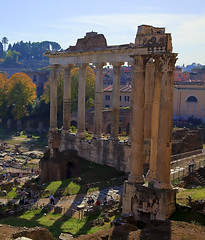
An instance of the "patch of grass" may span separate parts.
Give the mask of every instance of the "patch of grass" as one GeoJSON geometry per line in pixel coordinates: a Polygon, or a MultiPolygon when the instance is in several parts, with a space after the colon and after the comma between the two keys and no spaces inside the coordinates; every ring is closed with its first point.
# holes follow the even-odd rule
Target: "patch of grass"
{"type": "Polygon", "coordinates": [[[68,185],[63,194],[64,195],[71,195],[79,193],[81,187],[79,186],[81,185],[74,183],[76,182],[71,181],[68,185]]]}
{"type": "Polygon", "coordinates": [[[177,203],[183,205],[187,205],[187,200],[190,195],[192,200],[198,200],[196,199],[200,200],[205,198],[205,187],[196,187],[198,188],[191,189],[187,189],[183,191],[178,192],[177,195],[177,203]]]}
{"type": "Polygon", "coordinates": [[[20,216],[19,217],[20,219],[31,220],[36,216],[34,215],[37,215],[41,213],[41,209],[35,209],[31,211],[27,211],[25,212],[20,216]]]}
{"type": "Polygon", "coordinates": [[[175,179],[171,181],[171,183],[174,187],[175,186],[180,183],[180,179],[175,179]]]}
{"type": "MultiPolygon", "coordinates": [[[[83,218],[82,220],[79,220],[75,218],[70,218],[66,216],[63,216],[59,214],[55,214],[50,212],[44,215],[41,209],[35,209],[31,211],[28,211],[17,217],[9,217],[0,221],[0,224],[8,224],[13,226],[22,227],[29,227],[42,226],[46,228],[52,233],[55,238],[58,238],[62,231],[63,232],[68,232],[74,235],[74,237],[75,237],[82,234],[87,234],[97,232],[106,229],[110,227],[110,222],[106,223],[102,226],[98,226],[92,227],[91,225],[91,221],[95,219],[101,218],[101,215],[98,215],[90,217],[83,218]]],[[[116,217],[117,216],[112,216],[111,221],[116,217]]]]}
{"type": "Polygon", "coordinates": [[[7,193],[6,199],[7,197],[7,199],[11,199],[18,198],[17,195],[16,191],[16,187],[13,187],[11,191],[7,193]]]}

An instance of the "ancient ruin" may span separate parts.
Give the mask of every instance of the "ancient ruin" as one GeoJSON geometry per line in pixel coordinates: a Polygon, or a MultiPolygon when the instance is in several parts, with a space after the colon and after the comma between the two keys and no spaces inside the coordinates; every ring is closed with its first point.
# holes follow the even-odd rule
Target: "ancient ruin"
{"type": "MultiPolygon", "coordinates": [[[[175,209],[175,192],[170,183],[171,138],[172,128],[173,104],[173,81],[176,58],[177,54],[172,52],[172,47],[171,34],[165,32],[165,28],[158,28],[146,25],[142,25],[138,27],[135,43],[113,46],[108,46],[104,36],[95,32],[87,33],[83,39],[78,39],[76,46],[70,46],[67,50],[58,52],[47,52],[46,55],[49,59],[50,66],[52,70],[51,74],[50,115],[49,145],[50,155],[51,158],[56,157],[59,151],[62,152],[69,149],[77,151],[78,155],[92,161],[102,164],[106,164],[126,172],[130,172],[128,180],[124,183],[123,204],[123,214],[132,214],[136,220],[150,221],[150,219],[165,220],[172,214],[175,209]],[[131,141],[124,143],[118,142],[119,119],[120,67],[126,62],[131,65],[133,69],[132,88],[132,96],[131,141]],[[101,139],[102,129],[102,67],[107,63],[113,66],[114,76],[111,134],[109,141],[101,139]],[[95,105],[93,138],[89,141],[85,140],[85,80],[86,66],[90,63],[94,64],[96,68],[95,105]],[[76,135],[70,133],[71,87],[71,70],[74,65],[79,67],[78,106],[78,122],[76,135]],[[64,68],[64,89],[63,112],[63,128],[62,132],[58,132],[57,127],[57,76],[59,68],[64,68]],[[146,177],[146,185],[143,173],[143,165],[145,161],[145,152],[149,152],[148,157],[150,164],[149,171],[146,177]]],[[[41,176],[46,180],[50,180],[47,174],[48,166],[52,167],[49,160],[41,163],[41,176]]],[[[65,165],[61,164],[63,168],[56,170],[56,179],[60,179],[64,175],[65,165]]]]}

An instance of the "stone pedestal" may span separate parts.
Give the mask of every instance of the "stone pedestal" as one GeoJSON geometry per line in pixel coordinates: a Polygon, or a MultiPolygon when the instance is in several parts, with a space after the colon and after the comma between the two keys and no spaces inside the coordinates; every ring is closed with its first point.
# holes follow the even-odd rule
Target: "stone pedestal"
{"type": "Polygon", "coordinates": [[[176,194],[176,190],[172,189],[164,190],[166,189],[157,189],[152,187],[148,187],[136,184],[130,183],[127,181],[125,181],[123,191],[123,214],[130,214],[134,216],[135,220],[139,221],[148,222],[151,220],[164,220],[168,219],[175,210],[176,194]]]}

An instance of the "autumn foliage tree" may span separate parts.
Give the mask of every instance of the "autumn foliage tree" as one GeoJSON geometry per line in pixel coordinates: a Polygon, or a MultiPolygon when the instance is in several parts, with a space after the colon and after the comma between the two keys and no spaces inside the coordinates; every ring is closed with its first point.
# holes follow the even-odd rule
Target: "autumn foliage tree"
{"type": "MultiPolygon", "coordinates": [[[[24,73],[14,73],[8,80],[8,78],[4,76],[0,76],[0,81],[5,84],[0,84],[0,93],[2,92],[5,94],[1,94],[0,101],[0,105],[1,109],[5,112],[9,111],[13,118],[15,119],[19,119],[25,117],[27,114],[27,108],[28,104],[32,103],[36,97],[36,87],[34,83],[32,81],[30,77],[24,73]]],[[[4,115],[2,111],[0,111],[0,117],[4,117],[4,115]]]]}
{"type": "Polygon", "coordinates": [[[0,117],[3,118],[6,116],[7,110],[6,112],[7,108],[6,98],[8,91],[8,85],[9,87],[7,76],[5,74],[1,74],[0,72],[0,117]]]}

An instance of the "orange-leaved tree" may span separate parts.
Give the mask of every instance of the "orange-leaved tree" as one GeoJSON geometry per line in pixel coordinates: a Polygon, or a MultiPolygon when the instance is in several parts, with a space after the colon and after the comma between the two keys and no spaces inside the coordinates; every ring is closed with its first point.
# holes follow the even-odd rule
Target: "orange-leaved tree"
{"type": "Polygon", "coordinates": [[[12,115],[15,119],[19,119],[26,116],[28,111],[27,110],[27,106],[35,100],[36,96],[36,86],[32,81],[32,80],[29,76],[24,73],[15,73],[10,77],[9,82],[10,87],[9,88],[6,99],[7,99],[8,106],[12,109],[11,111],[12,115]]]}
{"type": "Polygon", "coordinates": [[[6,74],[0,73],[0,118],[4,118],[6,115],[7,113],[6,109],[7,111],[7,106],[6,97],[8,93],[9,85],[10,87],[9,81],[6,74]]]}

